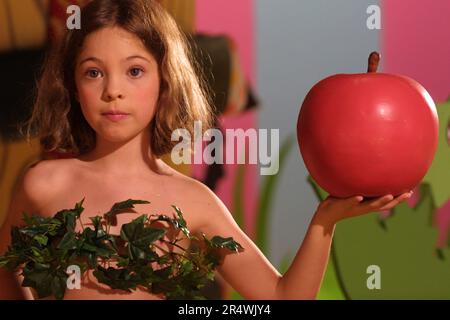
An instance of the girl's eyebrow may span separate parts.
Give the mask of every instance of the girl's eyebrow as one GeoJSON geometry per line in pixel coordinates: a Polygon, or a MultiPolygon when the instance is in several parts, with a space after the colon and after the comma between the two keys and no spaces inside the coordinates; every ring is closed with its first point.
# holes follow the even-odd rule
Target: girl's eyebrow
{"type": "MultiPolygon", "coordinates": [[[[97,62],[101,64],[103,64],[103,61],[100,59],[96,57],[89,57],[80,61],[78,65],[80,66],[82,64],[88,61],[93,61],[97,62]]],[[[122,60],[126,61],[138,58],[146,61],[149,63],[151,62],[146,58],[138,55],[132,55],[122,60]]]]}

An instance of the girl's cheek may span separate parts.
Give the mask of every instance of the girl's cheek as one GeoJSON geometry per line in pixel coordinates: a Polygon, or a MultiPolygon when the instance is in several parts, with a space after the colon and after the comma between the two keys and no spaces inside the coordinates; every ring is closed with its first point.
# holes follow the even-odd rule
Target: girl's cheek
{"type": "Polygon", "coordinates": [[[86,95],[82,95],[84,96],[80,97],[80,105],[83,113],[86,118],[90,118],[95,117],[95,114],[99,113],[96,111],[95,104],[92,99],[88,98],[90,97],[86,95]]]}
{"type": "Polygon", "coordinates": [[[79,90],[80,103],[83,102],[89,105],[101,96],[101,92],[99,88],[97,88],[94,86],[85,86],[87,87],[82,86],[79,90]]]}
{"type": "Polygon", "coordinates": [[[137,87],[136,89],[135,96],[138,100],[136,101],[140,101],[146,103],[152,102],[150,103],[154,104],[158,99],[159,95],[159,79],[155,78],[150,79],[150,81],[145,81],[142,85],[137,87]]]}

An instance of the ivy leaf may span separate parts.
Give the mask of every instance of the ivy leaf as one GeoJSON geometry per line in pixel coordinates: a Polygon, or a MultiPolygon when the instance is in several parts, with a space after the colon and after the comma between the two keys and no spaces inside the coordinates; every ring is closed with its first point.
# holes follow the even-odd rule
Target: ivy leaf
{"type": "Polygon", "coordinates": [[[130,209],[134,208],[134,205],[137,204],[147,204],[151,203],[149,201],[141,200],[135,200],[129,199],[121,202],[119,202],[114,204],[109,212],[104,215],[108,215],[107,216],[115,213],[116,212],[128,209],[130,209]]]}
{"type": "MultiPolygon", "coordinates": [[[[82,250],[87,251],[87,255],[92,254],[94,254],[101,257],[108,258],[113,254],[115,253],[115,251],[107,245],[102,243],[93,243],[95,244],[84,242],[81,247],[82,250]]],[[[91,257],[91,259],[97,258],[95,257],[91,257]]]]}
{"type": "Polygon", "coordinates": [[[96,230],[100,228],[101,226],[101,219],[103,219],[99,216],[95,216],[93,217],[89,217],[89,218],[91,221],[95,229],[96,230]]]}
{"type": "Polygon", "coordinates": [[[59,269],[53,277],[51,284],[51,289],[56,299],[60,300],[63,299],[67,285],[67,281],[68,277],[67,273],[59,269]]]}
{"type": "Polygon", "coordinates": [[[58,299],[62,299],[64,296],[68,275],[60,269],[56,270],[56,271],[51,268],[49,264],[35,264],[31,266],[29,265],[24,268],[23,273],[24,279],[22,283],[22,287],[33,287],[37,292],[39,298],[44,298],[53,295],[58,299]]]}
{"type": "Polygon", "coordinates": [[[31,217],[32,216],[25,212],[23,212],[22,215],[22,219],[25,223],[27,225],[32,225],[32,221],[33,221],[31,217]]]}
{"type": "Polygon", "coordinates": [[[36,291],[39,298],[44,298],[50,296],[52,292],[51,286],[53,278],[51,274],[50,265],[37,264],[34,266],[26,266],[23,271],[24,281],[23,279],[22,286],[25,287],[33,287],[36,291]]]}
{"type": "Polygon", "coordinates": [[[172,274],[172,266],[168,266],[161,269],[155,270],[154,273],[157,277],[163,280],[168,279],[172,274]]]}
{"type": "Polygon", "coordinates": [[[43,262],[44,260],[43,255],[40,249],[36,247],[32,246],[34,247],[31,247],[31,251],[33,256],[34,256],[34,259],[39,262],[43,262]]]}
{"type": "Polygon", "coordinates": [[[189,260],[182,260],[180,264],[179,273],[183,275],[188,274],[194,269],[194,264],[189,260]]]}
{"type": "Polygon", "coordinates": [[[143,200],[135,200],[129,199],[124,201],[116,203],[112,206],[112,207],[108,212],[104,214],[105,218],[109,223],[113,225],[117,225],[117,219],[116,215],[120,213],[125,210],[133,209],[135,204],[149,204],[150,202],[143,200]]]}
{"type": "Polygon", "coordinates": [[[126,267],[130,264],[130,260],[129,258],[125,258],[119,257],[117,265],[119,267],[126,267]]]}
{"type": "Polygon", "coordinates": [[[58,245],[58,249],[67,250],[76,249],[77,247],[77,240],[75,232],[69,232],[65,234],[61,241],[58,245]]]}
{"type": "Polygon", "coordinates": [[[11,230],[12,248],[12,250],[17,251],[21,251],[29,249],[30,245],[29,237],[24,233],[23,233],[19,227],[14,226],[11,230]]]}
{"type": "Polygon", "coordinates": [[[93,274],[100,282],[105,284],[109,286],[114,289],[119,289],[131,292],[130,288],[131,289],[135,289],[139,282],[138,276],[132,273],[127,269],[123,268],[121,269],[117,269],[110,267],[108,269],[98,266],[96,271],[95,270],[93,274]]]}
{"type": "Polygon", "coordinates": [[[97,234],[96,231],[89,228],[85,228],[76,243],[77,243],[76,247],[80,252],[80,254],[88,258],[89,264],[91,266],[95,266],[96,261],[98,257],[109,258],[117,252],[112,245],[106,241],[107,236],[103,236],[97,239],[98,232],[97,234]]]}
{"type": "Polygon", "coordinates": [[[177,288],[177,284],[176,282],[170,279],[165,280],[153,282],[151,288],[151,293],[156,294],[166,294],[166,297],[168,297],[168,293],[175,290],[177,288]]]}
{"type": "Polygon", "coordinates": [[[84,211],[83,203],[84,203],[85,198],[83,198],[80,202],[76,203],[75,208],[72,210],[76,213],[76,217],[80,217],[82,212],[84,211]]]}
{"type": "Polygon", "coordinates": [[[121,237],[124,241],[128,242],[128,249],[130,257],[133,260],[143,259],[148,260],[153,260],[158,256],[150,249],[150,245],[155,241],[161,238],[166,232],[167,230],[148,227],[145,227],[144,224],[147,219],[147,215],[142,215],[131,222],[127,224],[123,224],[121,230],[121,237]]]}
{"type": "Polygon", "coordinates": [[[30,237],[34,237],[37,234],[41,234],[53,236],[58,232],[62,225],[61,221],[57,219],[49,217],[32,216],[28,216],[24,213],[23,219],[25,222],[25,226],[20,228],[20,232],[30,237]]]}
{"type": "Polygon", "coordinates": [[[10,257],[9,257],[5,255],[6,256],[1,256],[0,259],[0,268],[8,267],[7,266],[9,262],[10,264],[10,257]]]}
{"type": "Polygon", "coordinates": [[[174,220],[178,228],[184,233],[186,237],[190,238],[190,232],[187,228],[187,224],[183,216],[181,209],[174,205],[172,205],[172,207],[175,211],[177,216],[178,217],[174,220]]]}
{"type": "Polygon", "coordinates": [[[208,240],[204,235],[204,238],[211,247],[216,248],[224,248],[228,249],[232,251],[238,252],[244,248],[238,243],[239,242],[234,241],[232,237],[224,238],[219,236],[215,236],[210,240],[208,240]]]}
{"type": "Polygon", "coordinates": [[[76,223],[76,219],[80,218],[81,214],[84,210],[83,204],[85,199],[83,198],[80,202],[76,203],[74,208],[72,209],[64,209],[59,211],[55,214],[54,219],[58,220],[65,226],[65,230],[69,232],[74,232],[75,230],[76,223]]]}
{"type": "Polygon", "coordinates": [[[106,234],[107,235],[103,238],[108,241],[111,246],[118,254],[120,256],[123,250],[121,250],[125,245],[125,243],[121,237],[116,235],[112,235],[106,234]]]}
{"type": "Polygon", "coordinates": [[[183,216],[181,209],[174,205],[172,205],[172,207],[175,211],[176,216],[175,218],[171,218],[165,215],[158,215],[155,220],[156,221],[163,221],[167,222],[171,225],[176,229],[181,230],[185,236],[189,239],[193,238],[190,233],[189,229],[187,228],[187,224],[183,216]]]}
{"type": "Polygon", "coordinates": [[[175,289],[177,285],[171,278],[173,274],[173,266],[168,266],[161,269],[155,270],[154,273],[155,278],[153,281],[151,285],[150,292],[154,294],[168,293],[169,292],[175,290],[175,289]]]}
{"type": "Polygon", "coordinates": [[[102,238],[106,236],[106,231],[103,226],[102,223],[102,219],[100,216],[96,216],[94,217],[90,217],[90,219],[92,222],[95,230],[96,238],[102,238]]]}
{"type": "Polygon", "coordinates": [[[33,237],[33,239],[41,245],[44,246],[46,245],[48,241],[48,237],[44,235],[39,234],[33,237]]]}
{"type": "Polygon", "coordinates": [[[19,255],[13,253],[7,252],[4,256],[0,256],[0,268],[6,268],[10,271],[13,272],[18,266],[22,264],[24,259],[19,255]]]}
{"type": "Polygon", "coordinates": [[[76,220],[78,216],[78,215],[77,211],[70,210],[66,209],[60,211],[55,215],[55,219],[59,220],[64,226],[66,231],[71,232],[75,232],[76,220]]]}

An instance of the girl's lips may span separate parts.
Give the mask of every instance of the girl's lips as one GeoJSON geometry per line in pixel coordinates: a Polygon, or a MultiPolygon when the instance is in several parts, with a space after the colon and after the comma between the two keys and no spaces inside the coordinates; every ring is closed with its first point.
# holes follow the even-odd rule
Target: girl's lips
{"type": "Polygon", "coordinates": [[[116,114],[112,113],[106,113],[102,114],[104,116],[108,119],[114,122],[116,122],[125,119],[129,116],[129,114],[119,113],[116,114]]]}

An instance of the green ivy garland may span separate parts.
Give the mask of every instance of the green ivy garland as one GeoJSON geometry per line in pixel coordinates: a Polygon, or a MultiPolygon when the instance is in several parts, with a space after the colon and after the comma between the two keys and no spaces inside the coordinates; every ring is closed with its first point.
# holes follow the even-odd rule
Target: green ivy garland
{"type": "Polygon", "coordinates": [[[203,233],[201,238],[192,235],[188,229],[181,210],[177,206],[172,206],[175,211],[173,218],[163,215],[142,215],[128,223],[122,225],[120,235],[110,234],[110,226],[118,222],[116,215],[133,208],[135,204],[146,204],[151,202],[131,199],[113,204],[112,209],[102,216],[90,217],[94,229],[82,225],[80,218],[83,208],[84,198],[71,209],[61,210],[52,217],[29,216],[24,212],[23,219],[26,224],[22,227],[13,226],[11,230],[11,244],[5,254],[0,257],[0,267],[4,267],[12,271],[22,268],[23,281],[22,286],[35,288],[39,298],[54,296],[58,299],[64,298],[69,276],[66,271],[69,266],[78,265],[82,274],[91,270],[98,281],[114,289],[119,289],[131,292],[139,286],[154,294],[164,294],[167,299],[202,299],[201,288],[214,278],[214,271],[221,261],[218,249],[222,248],[236,252],[243,250],[242,246],[231,238],[214,237],[209,240],[203,233]],[[163,238],[170,227],[180,231],[183,237],[170,241],[163,238]],[[157,240],[180,249],[181,253],[162,249],[156,242],[157,240]],[[189,248],[184,248],[177,243],[185,238],[191,240],[189,248]],[[165,221],[169,227],[154,227],[154,222],[165,221]],[[82,227],[81,233],[74,230],[78,219],[82,227]],[[163,254],[157,254],[156,249],[160,249],[163,254]]]}

